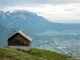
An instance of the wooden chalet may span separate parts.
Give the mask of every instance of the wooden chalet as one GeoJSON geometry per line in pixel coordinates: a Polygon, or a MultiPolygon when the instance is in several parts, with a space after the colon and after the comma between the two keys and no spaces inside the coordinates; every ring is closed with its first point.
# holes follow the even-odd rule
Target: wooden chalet
{"type": "Polygon", "coordinates": [[[22,49],[28,51],[30,50],[31,46],[32,39],[29,35],[24,32],[25,31],[19,30],[21,31],[16,32],[10,37],[8,39],[8,47],[13,48],[22,49]]]}

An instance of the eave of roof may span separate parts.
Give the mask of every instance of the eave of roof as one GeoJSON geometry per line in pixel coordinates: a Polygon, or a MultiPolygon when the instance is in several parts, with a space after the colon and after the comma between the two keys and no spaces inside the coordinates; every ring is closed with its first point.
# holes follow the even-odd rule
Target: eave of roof
{"type": "Polygon", "coordinates": [[[13,36],[14,35],[18,33],[20,34],[31,42],[32,41],[32,37],[31,37],[22,30],[21,30],[17,32],[16,32],[11,36],[10,36],[7,40],[13,36]]]}
{"type": "Polygon", "coordinates": [[[18,33],[19,33],[27,39],[31,41],[32,41],[32,38],[26,33],[22,30],[18,31],[18,33]]]}

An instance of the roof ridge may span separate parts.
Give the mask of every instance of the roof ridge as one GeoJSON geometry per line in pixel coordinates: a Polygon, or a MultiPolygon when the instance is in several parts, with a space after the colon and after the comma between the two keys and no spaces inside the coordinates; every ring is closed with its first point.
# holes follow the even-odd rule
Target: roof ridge
{"type": "Polygon", "coordinates": [[[7,39],[7,40],[13,36],[18,33],[22,35],[24,37],[30,41],[32,41],[33,38],[26,33],[22,30],[20,30],[16,32],[7,39]]]}

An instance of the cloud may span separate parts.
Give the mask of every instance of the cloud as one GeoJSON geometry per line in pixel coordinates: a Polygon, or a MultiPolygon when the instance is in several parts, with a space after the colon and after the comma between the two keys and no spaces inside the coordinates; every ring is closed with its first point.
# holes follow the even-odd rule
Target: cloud
{"type": "Polygon", "coordinates": [[[35,6],[37,5],[31,6],[11,6],[4,9],[4,11],[10,10],[8,11],[21,10],[25,10],[33,12],[39,15],[40,16],[42,16],[46,18],[51,21],[65,20],[80,20],[80,4],[65,4],[57,5],[43,4],[45,5],[41,5],[35,6]]]}
{"type": "Polygon", "coordinates": [[[10,6],[31,6],[35,5],[38,6],[39,5],[46,4],[48,0],[0,0],[0,9],[3,9],[10,6]]]}
{"type": "Polygon", "coordinates": [[[53,4],[51,5],[58,4],[63,4],[70,3],[68,4],[73,3],[80,3],[80,0],[0,0],[0,6],[10,6],[23,5],[31,5],[38,4],[36,5],[43,4],[53,4]]]}
{"type": "Polygon", "coordinates": [[[44,4],[48,1],[46,0],[0,0],[0,6],[10,6],[23,5],[29,5],[40,4],[44,4]]]}
{"type": "Polygon", "coordinates": [[[63,4],[70,3],[68,4],[73,3],[80,3],[80,1],[78,0],[49,0],[48,2],[51,4],[63,4]]]}
{"type": "Polygon", "coordinates": [[[25,10],[36,13],[37,14],[40,16],[42,16],[46,18],[51,21],[59,21],[63,20],[61,21],[66,20],[70,21],[73,20],[80,20],[80,0],[0,0],[0,10],[6,11],[10,10],[9,11],[21,10],[25,10]]]}

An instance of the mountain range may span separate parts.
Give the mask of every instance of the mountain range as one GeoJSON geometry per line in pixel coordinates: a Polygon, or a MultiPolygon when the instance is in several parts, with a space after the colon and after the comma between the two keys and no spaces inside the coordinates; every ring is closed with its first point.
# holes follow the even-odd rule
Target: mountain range
{"type": "Polygon", "coordinates": [[[18,10],[13,12],[7,11],[8,12],[0,11],[0,46],[7,46],[7,42],[6,40],[10,35],[14,33],[14,31],[23,30],[27,32],[27,33],[33,37],[32,47],[34,47],[44,49],[55,51],[65,54],[76,57],[80,57],[80,24],[64,24],[52,22],[49,21],[45,18],[41,16],[39,16],[36,14],[35,13],[22,10],[18,10]]]}

